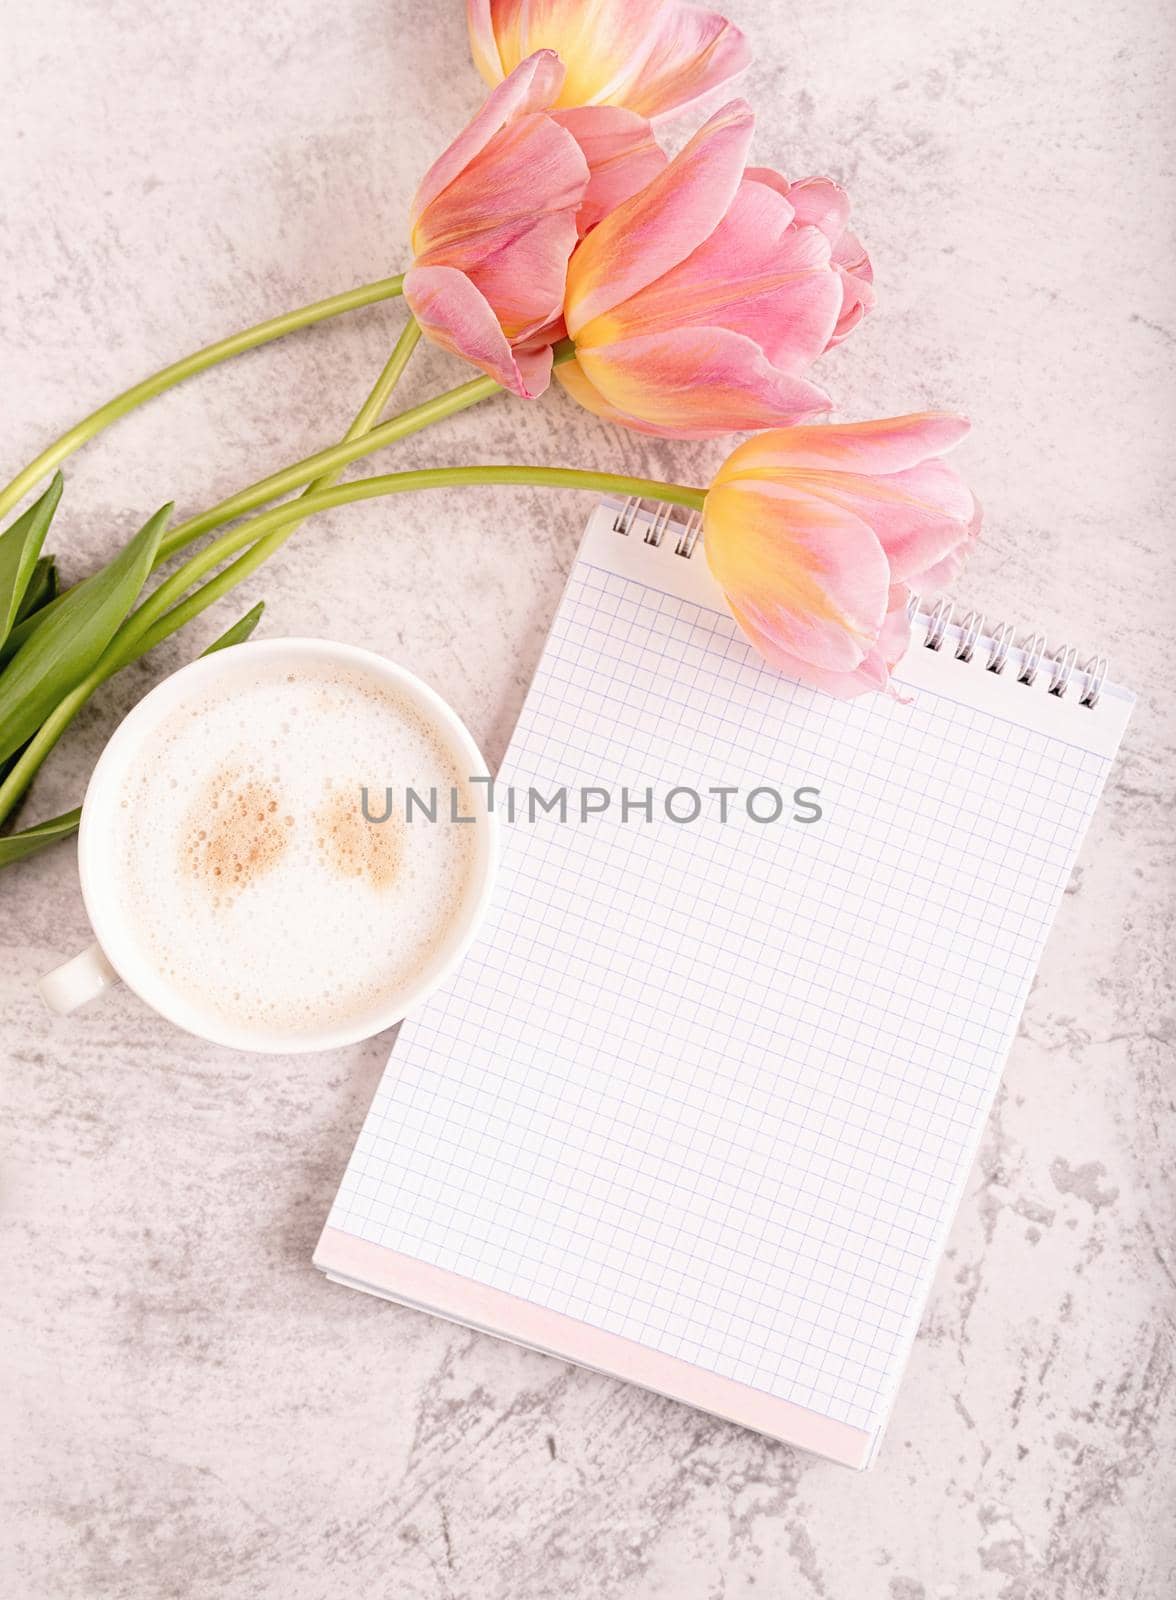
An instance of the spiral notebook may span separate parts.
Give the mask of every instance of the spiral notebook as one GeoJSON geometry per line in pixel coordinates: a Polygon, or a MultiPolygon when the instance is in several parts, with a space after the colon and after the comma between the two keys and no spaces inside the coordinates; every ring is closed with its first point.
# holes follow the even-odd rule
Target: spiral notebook
{"type": "Polygon", "coordinates": [[[936,607],[915,615],[915,640],[897,675],[906,704],[876,696],[842,702],[792,683],[762,661],[741,636],[701,558],[695,526],[631,503],[594,512],[496,786],[499,806],[515,791],[495,901],[473,949],[449,984],[403,1026],[314,1256],[330,1277],[636,1383],[855,1467],[868,1466],[878,1444],[1044,943],[1129,714],[1133,697],[1106,682],[1106,666],[936,607]],[[568,815],[524,808],[530,788],[546,797],[568,790],[568,815]],[[584,819],[574,797],[597,791],[584,819]]]}

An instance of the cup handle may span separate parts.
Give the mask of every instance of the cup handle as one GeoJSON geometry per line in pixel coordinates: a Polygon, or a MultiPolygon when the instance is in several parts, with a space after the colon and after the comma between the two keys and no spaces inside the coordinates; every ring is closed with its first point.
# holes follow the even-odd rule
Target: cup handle
{"type": "Polygon", "coordinates": [[[42,998],[51,1011],[62,1015],[68,1014],[94,999],[119,983],[118,975],[97,943],[92,944],[70,960],[46,974],[37,983],[42,998]]]}

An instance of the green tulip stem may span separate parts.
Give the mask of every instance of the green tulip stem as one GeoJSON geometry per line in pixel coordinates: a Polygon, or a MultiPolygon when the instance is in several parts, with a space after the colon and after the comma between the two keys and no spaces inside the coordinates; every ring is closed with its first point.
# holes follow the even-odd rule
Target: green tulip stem
{"type": "MultiPolygon", "coordinates": [[[[343,437],[342,444],[350,444],[358,440],[366,440],[403,373],[421,336],[420,326],[411,314],[375,384],[343,437]]],[[[302,498],[333,486],[341,475],[344,463],[320,473],[303,491],[302,498]]],[[[295,523],[287,532],[291,534],[299,524],[295,523]]]]}
{"type": "Polygon", "coordinates": [[[704,504],[704,489],[633,476],[577,469],[520,465],[470,465],[424,469],[375,476],[319,490],[271,509],[229,530],[194,554],[128,617],[93,670],[57,704],[0,785],[0,823],[10,814],[57,740],[100,684],[172,634],[255,571],[310,516],[358,501],[420,490],[476,486],[525,485],[649,498],[700,511],[704,504]],[[184,593],[225,560],[243,551],[239,558],[184,599],[184,593]]]}
{"type": "Polygon", "coordinates": [[[192,353],[122,392],[74,425],[37,456],[0,493],[0,521],[47,474],[98,433],[145,402],[222,361],[319,322],[399,295],[402,291],[402,275],[396,275],[333,296],[267,320],[192,353]]]}
{"type": "MultiPolygon", "coordinates": [[[[652,498],[695,509],[702,508],[705,490],[649,479],[576,469],[513,465],[477,465],[423,469],[376,476],[321,490],[273,508],[225,532],[193,555],[155,590],[125,622],[109,648],[121,654],[133,646],[135,655],[126,655],[127,662],[142,652],[137,646],[190,587],[231,556],[250,546],[251,571],[279,548],[305,518],[355,501],[420,490],[481,485],[521,485],[592,490],[599,492],[652,498]]],[[[242,570],[233,582],[246,575],[242,570]]]]}
{"type": "MultiPolygon", "coordinates": [[[[421,329],[415,318],[411,314],[375,384],[341,441],[348,443],[369,433],[375,424],[402,375],[421,337],[421,329]]],[[[331,486],[338,475],[328,470],[310,484],[307,493],[331,486]]]]}
{"type": "MultiPolygon", "coordinates": [[[[303,485],[326,487],[335,482],[340,472],[353,461],[503,390],[488,376],[473,380],[373,427],[374,418],[379,414],[420,338],[419,324],[410,319],[373,389],[345,435],[344,440],[276,472],[176,526],[161,540],[152,569],[157,569],[204,534],[303,485]]],[[[42,612],[42,618],[65,599],[66,589],[42,612]]]]}
{"type": "MultiPolygon", "coordinates": [[[[380,424],[372,425],[420,336],[419,326],[411,318],[380,379],[343,440],[284,468],[225,499],[174,528],[161,541],[155,564],[160,566],[199,537],[306,484],[306,493],[331,485],[350,463],[505,390],[488,375],[474,379],[432,398],[380,424]]],[[[554,366],[575,358],[573,341],[564,338],[553,349],[554,366]]]]}
{"type": "Polygon", "coordinates": [[[490,377],[480,377],[435,397],[361,433],[354,423],[344,440],[284,468],[233,495],[173,528],[161,541],[156,564],[161,564],[204,534],[301,486],[333,483],[339,472],[352,462],[502,391],[501,387],[490,377]]]}

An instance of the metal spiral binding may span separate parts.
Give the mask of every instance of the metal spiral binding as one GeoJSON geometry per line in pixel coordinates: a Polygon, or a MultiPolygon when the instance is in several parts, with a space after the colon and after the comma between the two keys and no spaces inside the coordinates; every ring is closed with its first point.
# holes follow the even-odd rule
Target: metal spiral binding
{"type": "Polygon", "coordinates": [[[644,534],[644,542],[656,548],[660,547],[661,543],[670,524],[674,508],[667,503],[659,503],[655,509],[654,514],[644,534]]]}
{"type": "Polygon", "coordinates": [[[967,614],[961,627],[961,636],[955,652],[956,659],[966,662],[971,662],[976,646],[983,632],[984,620],[983,614],[975,609],[967,614]]]}
{"type": "MultiPolygon", "coordinates": [[[[1045,635],[1035,632],[1016,644],[1014,625],[1003,621],[986,636],[984,614],[969,610],[958,627],[958,638],[952,651],[955,660],[972,663],[979,648],[984,668],[998,675],[1004,671],[1014,648],[1021,658],[1015,681],[1032,686],[1047,668],[1046,692],[1061,700],[1076,682],[1080,685],[1078,703],[1091,710],[1098,704],[1107,676],[1108,664],[1105,656],[1095,656],[1079,667],[1076,648],[1065,643],[1049,654],[1045,635]]],[[[940,599],[927,614],[924,647],[937,651],[942,649],[952,623],[954,607],[951,601],[940,599]]],[[[912,622],[920,610],[920,596],[912,593],[906,609],[912,622]]]]}
{"type": "Polygon", "coordinates": [[[1017,676],[1019,682],[1030,685],[1035,682],[1047,644],[1046,636],[1035,632],[1022,646],[1022,664],[1017,676]]]}
{"type": "Polygon", "coordinates": [[[639,511],[641,503],[640,499],[631,496],[626,499],[614,518],[613,531],[627,537],[639,511]]]}
{"type": "Polygon", "coordinates": [[[1008,654],[1014,643],[1014,628],[1011,623],[1002,622],[995,629],[992,636],[992,643],[986,665],[987,670],[997,674],[1001,673],[1006,665],[1008,654]]]}
{"type": "Polygon", "coordinates": [[[692,511],[683,525],[677,542],[675,546],[675,554],[688,559],[692,556],[701,535],[702,527],[702,521],[701,514],[697,511],[692,511]]]}
{"type": "MultiPolygon", "coordinates": [[[[691,511],[684,521],[678,522],[674,514],[680,509],[667,502],[659,502],[655,505],[643,535],[643,542],[658,548],[672,527],[677,535],[673,547],[675,555],[688,559],[692,556],[701,536],[702,520],[699,512],[691,511]]],[[[626,537],[632,532],[642,509],[643,501],[638,497],[630,496],[622,503],[614,518],[612,530],[626,537]]]]}
{"type": "MultiPolygon", "coordinates": [[[[952,655],[957,662],[972,663],[979,648],[984,669],[999,675],[1006,669],[1011,651],[1017,649],[1021,658],[1015,681],[1031,686],[1038,680],[1044,666],[1048,671],[1047,693],[1064,699],[1075,682],[1081,685],[1077,703],[1091,710],[1097,706],[1106,681],[1108,669],[1107,657],[1096,654],[1079,667],[1075,646],[1064,644],[1048,655],[1046,637],[1035,631],[1016,646],[1014,625],[1002,621],[986,636],[984,614],[973,609],[963,617],[952,655]]],[[[649,514],[642,541],[658,549],[672,530],[676,531],[673,554],[691,559],[702,535],[701,515],[694,510],[682,521],[677,520],[677,508],[666,502],[657,502],[649,514]]],[[[952,624],[955,607],[951,600],[939,599],[928,613],[923,647],[936,651],[942,650],[952,624]]],[[[612,529],[625,537],[632,533],[642,512],[643,499],[630,495],[617,510],[612,529]]],[[[912,622],[920,610],[920,596],[912,592],[906,609],[912,622]]]]}
{"type": "Polygon", "coordinates": [[[1060,698],[1064,697],[1074,672],[1077,660],[1077,652],[1075,646],[1063,645],[1056,650],[1051,658],[1051,675],[1048,687],[1048,692],[1060,698]]]}
{"type": "Polygon", "coordinates": [[[947,628],[950,624],[955,606],[950,600],[942,599],[936,603],[929,617],[924,644],[926,648],[936,651],[941,649],[947,628]]]}

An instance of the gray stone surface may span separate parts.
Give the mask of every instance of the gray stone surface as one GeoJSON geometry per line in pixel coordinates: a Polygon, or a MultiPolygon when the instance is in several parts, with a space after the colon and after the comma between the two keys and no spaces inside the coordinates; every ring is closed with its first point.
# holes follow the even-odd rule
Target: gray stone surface
{"type": "MultiPolygon", "coordinates": [[[[960,593],[996,614],[1109,649],[1140,706],[1057,927],[876,1470],[860,1477],[630,1388],[326,1284],[308,1257],[391,1041],[323,1057],[245,1059],[177,1035],[124,993],[69,1022],[51,1020],[31,993],[35,976],[87,938],[70,847],[5,874],[0,889],[4,1153],[0,1587],[21,1599],[375,1595],[490,1600],[811,1600],[1158,1600],[1172,1593],[1174,1217],[1171,972],[1173,233],[1170,22],[1153,0],[1068,4],[731,0],[759,51],[746,88],[760,113],[756,159],[845,179],[878,269],[881,309],[825,366],[846,417],[938,405],[967,408],[977,426],[962,459],[988,509],[986,533],[960,593]]],[[[4,475],[112,390],[208,338],[403,265],[405,213],[415,178],[478,100],[457,0],[432,8],[391,0],[160,1],[45,0],[5,10],[1,341],[4,475]]],[[[307,528],[246,590],[269,601],[266,631],[330,634],[387,651],[438,685],[498,759],[516,714],[588,506],[574,497],[515,490],[349,509],[307,528]]],[[[191,510],[340,434],[400,325],[394,304],[297,338],[185,387],[119,427],[73,462],[55,540],[69,574],[82,574],[164,498],[191,510]]],[[[722,451],[625,438],[554,396],[530,407],[499,401],[396,450],[397,461],[525,460],[620,466],[702,480],[722,451]]],[[[97,697],[37,784],[30,818],[73,804],[105,735],[150,682],[220,631],[226,610],[97,697]]],[[[448,358],[422,351],[403,386],[406,403],[465,376],[448,358]]]]}

